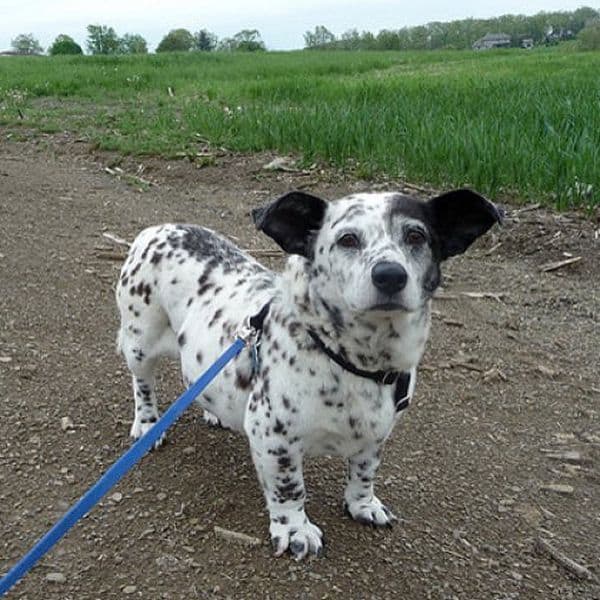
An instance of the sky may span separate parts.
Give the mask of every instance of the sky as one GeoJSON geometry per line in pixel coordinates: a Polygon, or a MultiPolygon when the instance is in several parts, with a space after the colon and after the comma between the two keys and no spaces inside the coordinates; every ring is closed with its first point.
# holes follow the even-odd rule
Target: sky
{"type": "Polygon", "coordinates": [[[421,0],[406,2],[387,0],[290,0],[286,3],[272,0],[221,0],[209,2],[200,0],[104,0],[100,2],[93,0],[0,0],[0,51],[9,49],[13,38],[22,33],[32,33],[46,49],[59,33],[70,35],[85,49],[86,29],[87,24],[100,24],[114,27],[118,35],[137,33],[146,38],[151,52],[169,30],[182,27],[194,31],[205,28],[216,34],[219,38],[230,37],[242,29],[258,29],[269,50],[284,50],[302,48],[304,32],[322,24],[337,36],[351,28],[376,32],[382,29],[392,29],[423,24],[433,21],[446,21],[471,17],[484,18],[506,14],[534,14],[540,11],[571,10],[587,5],[598,9],[597,2],[586,3],[579,0],[455,0],[451,2],[439,0],[421,0]]]}

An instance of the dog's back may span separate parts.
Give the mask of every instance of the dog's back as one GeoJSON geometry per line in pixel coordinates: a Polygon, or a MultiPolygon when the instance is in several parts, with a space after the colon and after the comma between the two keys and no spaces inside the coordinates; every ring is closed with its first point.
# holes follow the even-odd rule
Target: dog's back
{"type": "MultiPolygon", "coordinates": [[[[121,317],[118,344],[134,377],[135,415],[131,436],[138,439],[158,418],[154,390],[156,361],[162,356],[181,357],[183,381],[188,386],[209,365],[235,337],[235,333],[245,316],[257,312],[273,293],[274,275],[226,239],[207,229],[190,225],[167,224],[146,229],[135,238],[121,273],[116,292],[117,302],[121,317]]],[[[243,384],[250,379],[251,366],[247,357],[241,357],[213,387],[206,399],[222,398],[230,410],[215,410],[223,423],[241,429],[241,419],[228,416],[249,394],[243,384]]]]}

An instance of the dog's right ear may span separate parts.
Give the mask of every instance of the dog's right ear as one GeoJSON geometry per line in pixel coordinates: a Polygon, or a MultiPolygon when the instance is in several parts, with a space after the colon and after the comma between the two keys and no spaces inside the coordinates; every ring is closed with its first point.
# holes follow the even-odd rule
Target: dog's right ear
{"type": "Polygon", "coordinates": [[[327,209],[327,202],[313,195],[299,191],[291,191],[266,206],[252,210],[252,216],[256,227],[270,237],[287,253],[300,255],[308,258],[312,257],[312,248],[314,233],[320,229],[327,209]]]}

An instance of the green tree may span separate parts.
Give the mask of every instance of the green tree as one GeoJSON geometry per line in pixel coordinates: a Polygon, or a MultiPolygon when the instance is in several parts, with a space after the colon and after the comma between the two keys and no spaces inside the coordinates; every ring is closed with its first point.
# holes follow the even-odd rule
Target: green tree
{"type": "Polygon", "coordinates": [[[314,32],[306,31],[304,35],[305,47],[309,49],[322,48],[333,45],[335,41],[335,37],[333,33],[325,27],[321,25],[315,27],[314,32]]]}
{"type": "Polygon", "coordinates": [[[361,35],[361,48],[368,50],[372,50],[376,49],[377,45],[376,39],[372,32],[367,31],[363,31],[361,35]]]}
{"type": "Polygon", "coordinates": [[[36,38],[31,34],[20,34],[11,41],[11,47],[16,53],[26,55],[38,55],[43,53],[43,49],[36,38]]]}
{"type": "Polygon", "coordinates": [[[258,30],[254,29],[252,30],[243,30],[237,33],[231,38],[225,38],[220,41],[218,49],[222,51],[241,51],[250,52],[267,50],[258,30]]]}
{"type": "Polygon", "coordinates": [[[592,22],[580,31],[577,37],[579,48],[583,50],[600,50],[600,20],[592,22]]]}
{"type": "Polygon", "coordinates": [[[88,51],[92,54],[96,55],[100,54],[102,55],[115,54],[119,53],[121,49],[120,45],[120,41],[114,29],[104,25],[91,25],[93,24],[87,26],[88,38],[86,43],[88,51]]]}
{"type": "Polygon", "coordinates": [[[572,13],[568,26],[573,31],[577,33],[600,18],[600,13],[595,9],[588,7],[580,7],[572,13]]]}
{"type": "Polygon", "coordinates": [[[205,29],[202,29],[194,34],[194,49],[200,51],[211,51],[215,50],[217,46],[218,40],[217,36],[213,33],[205,29]]]}
{"type": "Polygon", "coordinates": [[[360,34],[356,28],[345,31],[342,34],[338,43],[338,47],[349,50],[356,50],[361,48],[361,38],[360,34]]]}
{"type": "Polygon", "coordinates": [[[195,42],[194,36],[186,29],[180,28],[169,31],[169,33],[163,37],[156,50],[156,52],[172,52],[179,51],[183,52],[191,50],[194,46],[195,42]]]}
{"type": "Polygon", "coordinates": [[[124,54],[147,54],[148,50],[146,41],[142,35],[126,33],[119,41],[120,43],[120,52],[124,54]]]}
{"type": "Polygon", "coordinates": [[[377,49],[384,50],[396,50],[401,49],[400,40],[400,35],[399,35],[402,30],[396,31],[384,29],[385,30],[380,30],[376,37],[376,45],[377,49]]]}
{"type": "Polygon", "coordinates": [[[254,29],[251,30],[245,29],[232,36],[235,43],[235,49],[238,51],[254,52],[255,51],[262,51],[267,50],[258,30],[254,29]]]}
{"type": "Polygon", "coordinates": [[[49,55],[79,55],[83,53],[81,46],[74,41],[74,39],[69,36],[64,34],[59,34],[56,38],[48,50],[49,55]]]}

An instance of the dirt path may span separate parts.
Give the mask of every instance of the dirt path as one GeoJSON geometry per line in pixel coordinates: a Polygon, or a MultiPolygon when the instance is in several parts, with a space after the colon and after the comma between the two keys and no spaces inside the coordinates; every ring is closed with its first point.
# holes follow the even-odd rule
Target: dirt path
{"type": "MultiPolygon", "coordinates": [[[[391,532],[366,529],[342,515],[343,465],[337,460],[314,460],[308,464],[309,512],[327,533],[328,556],[303,563],[271,558],[264,505],[244,438],[205,427],[192,409],[172,431],[166,448],[149,456],[11,593],[14,598],[248,598],[459,598],[463,599],[600,598],[600,585],[575,578],[535,546],[540,536],[600,577],[600,335],[600,241],[592,223],[539,211],[511,212],[506,226],[468,255],[447,265],[444,298],[436,301],[434,327],[413,406],[389,442],[379,480],[380,495],[403,519],[391,532]],[[252,535],[265,543],[247,548],[214,536],[215,525],[252,535]],[[583,257],[578,263],[552,272],[539,272],[540,265],[565,258],[564,252],[583,257]],[[487,292],[497,296],[469,297],[461,292],[487,292]],[[543,490],[552,483],[566,487],[543,490]]],[[[156,183],[144,192],[103,170],[115,157],[93,154],[73,140],[54,138],[45,143],[7,141],[4,133],[0,142],[0,573],[6,570],[127,447],[131,410],[129,376],[114,348],[117,314],[112,292],[119,266],[109,255],[121,251],[101,236],[106,231],[131,239],[143,226],[169,220],[202,223],[235,237],[244,248],[271,248],[249,225],[248,209],[291,187],[305,185],[329,198],[368,186],[323,175],[266,174],[259,169],[267,157],[220,157],[216,165],[199,169],[188,163],[145,160],[142,177],[156,183]]],[[[176,369],[170,368],[161,385],[163,403],[173,400],[181,389],[176,369]]],[[[137,163],[129,159],[120,167],[135,174],[137,163]]]]}

